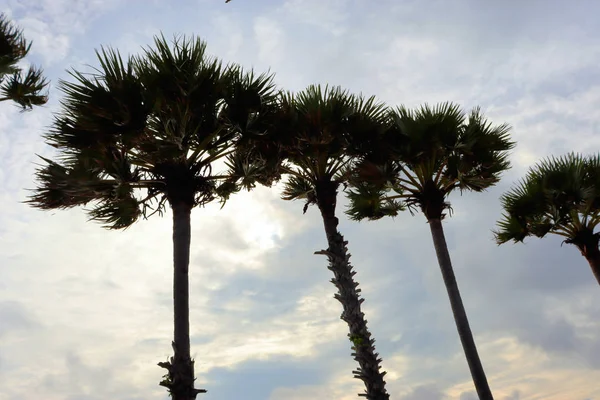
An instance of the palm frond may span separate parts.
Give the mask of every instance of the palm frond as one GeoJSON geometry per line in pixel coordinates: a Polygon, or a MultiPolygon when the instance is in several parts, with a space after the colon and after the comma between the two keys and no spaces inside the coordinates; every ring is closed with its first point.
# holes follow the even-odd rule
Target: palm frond
{"type": "Polygon", "coordinates": [[[510,241],[518,242],[522,242],[525,238],[531,234],[526,224],[518,218],[507,214],[503,214],[503,217],[497,224],[498,229],[493,231],[494,236],[497,244],[503,244],[510,241]]]}
{"type": "Polygon", "coordinates": [[[310,181],[304,177],[294,175],[289,177],[284,186],[281,196],[283,200],[297,200],[301,199],[306,201],[303,211],[305,214],[309,205],[316,204],[317,199],[316,196],[315,183],[310,181]]]}
{"type": "Polygon", "coordinates": [[[3,76],[10,75],[20,71],[16,64],[27,55],[31,47],[31,42],[28,43],[23,34],[22,29],[18,28],[8,17],[5,13],[0,13],[0,82],[3,76]]]}
{"type": "Polygon", "coordinates": [[[450,182],[456,182],[455,187],[462,191],[467,190],[479,192],[484,190],[498,182],[502,173],[510,168],[509,151],[514,148],[515,142],[510,140],[511,127],[506,124],[495,126],[485,118],[479,108],[475,108],[471,112],[466,123],[462,128],[454,152],[451,156],[445,179],[450,182]]]}
{"type": "Polygon", "coordinates": [[[378,187],[367,184],[361,184],[348,191],[347,196],[350,202],[345,213],[353,220],[359,221],[364,219],[377,220],[387,216],[396,217],[400,211],[405,210],[405,204],[394,199],[390,199],[386,198],[386,191],[378,187]]]}
{"type": "Polygon", "coordinates": [[[134,196],[132,192],[128,193],[124,193],[109,199],[104,199],[97,203],[96,206],[88,211],[91,220],[100,222],[105,228],[114,230],[121,229],[126,229],[132,225],[143,215],[138,201],[134,196]]]}
{"type": "Polygon", "coordinates": [[[103,185],[102,182],[94,171],[82,164],[73,164],[68,166],[62,165],[43,157],[40,157],[44,162],[36,172],[36,179],[38,182],[38,187],[30,197],[27,202],[35,207],[46,210],[53,209],[64,209],[87,204],[89,202],[106,196],[112,190],[112,185],[103,185]]]}
{"type": "Polygon", "coordinates": [[[46,89],[49,83],[43,75],[43,71],[40,67],[30,66],[25,74],[17,64],[28,54],[32,43],[27,41],[24,37],[22,30],[10,21],[5,13],[0,13],[0,101],[12,101],[21,108],[21,112],[30,110],[35,106],[39,106],[45,104],[48,99],[46,89]]]}
{"type": "Polygon", "coordinates": [[[225,118],[232,128],[244,134],[266,134],[270,119],[262,118],[264,113],[270,113],[275,112],[276,108],[274,106],[277,98],[278,92],[273,81],[274,75],[270,73],[263,73],[258,75],[252,70],[246,72],[240,67],[236,65],[230,65],[225,74],[227,78],[228,85],[225,96],[225,102],[226,106],[222,115],[225,118]]]}
{"type": "Polygon", "coordinates": [[[1,82],[0,87],[0,100],[10,100],[14,102],[20,107],[22,111],[26,111],[30,110],[35,106],[40,106],[46,104],[48,100],[47,92],[44,91],[47,87],[49,83],[43,76],[43,71],[37,67],[33,66],[28,69],[27,73],[23,75],[21,71],[14,72],[9,78],[1,82]]]}

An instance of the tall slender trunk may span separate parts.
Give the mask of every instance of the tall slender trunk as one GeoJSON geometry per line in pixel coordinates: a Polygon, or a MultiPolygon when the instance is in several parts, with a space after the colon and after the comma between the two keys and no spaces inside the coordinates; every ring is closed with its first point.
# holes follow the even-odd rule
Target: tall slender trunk
{"type": "Polygon", "coordinates": [[[188,273],[191,236],[191,207],[183,202],[171,203],[173,214],[173,249],[174,271],[173,287],[174,321],[174,340],[172,344],[174,352],[174,356],[170,358],[170,362],[158,364],[168,370],[168,377],[160,384],[168,388],[174,400],[195,400],[198,393],[205,393],[205,390],[194,388],[194,362],[191,358],[190,349],[189,318],[189,277],[188,273]]]}
{"type": "Polygon", "coordinates": [[[480,400],[494,400],[480,359],[478,353],[465,310],[454,273],[444,233],[442,224],[440,219],[429,219],[429,224],[439,265],[448,294],[452,310],[462,346],[465,354],[474,384],[480,400]]]}
{"type": "Polygon", "coordinates": [[[597,242],[596,244],[587,248],[585,252],[582,251],[591,268],[594,275],[599,285],[600,283],[600,252],[597,242]]]}
{"type": "Polygon", "coordinates": [[[328,244],[328,248],[314,253],[328,256],[329,262],[328,268],[333,272],[334,276],[331,281],[336,286],[338,290],[334,297],[343,305],[343,311],[340,318],[349,325],[349,337],[353,344],[352,349],[352,355],[360,366],[357,370],[353,371],[354,377],[363,381],[366,387],[366,393],[358,395],[365,397],[369,400],[389,400],[389,395],[385,388],[384,376],[386,372],[380,370],[381,359],[379,359],[374,346],[375,340],[371,338],[371,334],[368,329],[364,313],[361,310],[361,305],[364,299],[360,298],[360,290],[353,278],[356,273],[349,262],[350,256],[346,247],[347,243],[337,229],[338,220],[335,216],[335,203],[336,189],[333,193],[333,200],[325,201],[318,201],[324,224],[328,244]]]}

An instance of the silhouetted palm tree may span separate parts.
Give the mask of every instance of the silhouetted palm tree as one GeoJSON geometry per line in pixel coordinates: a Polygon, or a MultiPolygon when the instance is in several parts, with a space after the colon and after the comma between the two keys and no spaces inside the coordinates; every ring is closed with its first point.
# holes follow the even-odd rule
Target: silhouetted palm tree
{"type": "Polygon", "coordinates": [[[60,151],[55,162],[45,158],[45,165],[37,171],[39,186],[30,200],[34,206],[43,209],[67,208],[93,203],[88,215],[111,229],[125,229],[141,217],[147,218],[156,212],[162,213],[167,203],[173,211],[174,301],[174,356],[167,362],[158,364],[169,371],[161,385],[167,387],[175,400],[189,400],[206,391],[194,388],[194,363],[190,357],[188,268],[191,236],[190,217],[192,208],[205,205],[217,199],[224,201],[243,186],[252,187],[252,177],[245,176],[243,182],[235,175],[214,172],[215,162],[232,158],[237,144],[263,133],[261,118],[274,94],[271,76],[246,73],[236,66],[223,67],[220,61],[207,55],[205,43],[198,39],[176,39],[172,49],[163,37],[155,39],[155,49],[145,49],[144,54],[124,61],[115,50],[103,50],[98,54],[101,66],[96,75],[71,72],[74,82],[60,82],[64,95],[62,112],[57,115],[52,129],[46,136],[47,142],[60,151]]]}
{"type": "Polygon", "coordinates": [[[501,197],[504,212],[502,220],[498,222],[498,229],[495,233],[497,243],[502,244],[509,241],[522,242],[528,236],[544,237],[549,233],[565,237],[564,242],[575,245],[588,262],[596,279],[600,285],[600,255],[599,244],[600,234],[594,231],[600,222],[600,155],[587,156],[571,153],[561,157],[551,157],[543,160],[529,170],[525,178],[515,187],[501,197]]]}
{"type": "Polygon", "coordinates": [[[43,93],[44,89],[48,86],[47,80],[43,77],[43,73],[42,69],[34,66],[29,67],[25,74],[17,64],[26,57],[31,47],[31,42],[27,42],[23,35],[22,30],[15,26],[4,13],[0,13],[0,102],[9,100],[14,102],[21,107],[22,111],[30,110],[35,106],[44,104],[48,101],[47,93],[43,93]]]}
{"type": "Polygon", "coordinates": [[[446,102],[433,108],[426,105],[414,111],[401,107],[390,112],[390,128],[385,133],[362,144],[363,158],[352,180],[353,189],[349,191],[350,206],[346,213],[354,220],[370,219],[374,220],[387,216],[395,216],[406,206],[412,213],[418,208],[423,212],[429,224],[435,249],[458,331],[476,389],[480,399],[493,399],[476,347],[455,277],[443,230],[442,221],[451,208],[447,200],[448,195],[455,190],[480,192],[498,182],[500,173],[509,167],[508,152],[515,144],[509,140],[509,127],[505,125],[494,127],[484,119],[479,110],[475,109],[467,119],[458,106],[446,102]]]}
{"type": "MultiPolygon", "coordinates": [[[[380,370],[380,362],[361,307],[363,300],[354,277],[355,273],[349,261],[350,255],[346,247],[347,243],[338,230],[338,219],[336,215],[337,194],[340,186],[346,183],[346,173],[355,160],[347,153],[349,143],[361,140],[384,126],[385,108],[372,98],[366,99],[351,94],[338,88],[323,88],[314,85],[296,94],[281,94],[277,121],[271,128],[272,137],[278,139],[277,143],[283,151],[284,162],[281,171],[287,176],[282,197],[286,200],[305,199],[304,213],[310,205],[316,205],[320,211],[323,221],[329,249],[315,252],[329,257],[329,269],[335,274],[331,282],[339,289],[335,297],[343,306],[342,318],[349,326],[349,337],[353,344],[353,356],[360,366],[353,375],[365,383],[366,393],[361,395],[371,400],[390,399],[385,389],[384,372],[380,370]]],[[[263,156],[265,160],[272,159],[275,149],[271,149],[271,156],[263,156]]]]}

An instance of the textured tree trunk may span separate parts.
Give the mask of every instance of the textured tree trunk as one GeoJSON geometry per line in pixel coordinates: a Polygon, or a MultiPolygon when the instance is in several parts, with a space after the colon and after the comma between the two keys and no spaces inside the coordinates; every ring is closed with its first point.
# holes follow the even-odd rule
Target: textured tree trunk
{"type": "Polygon", "coordinates": [[[159,363],[159,366],[168,369],[168,377],[160,384],[168,388],[174,400],[195,400],[197,394],[207,392],[203,390],[194,388],[194,362],[191,358],[190,349],[189,318],[189,278],[188,274],[191,233],[190,215],[191,217],[191,207],[182,202],[171,204],[173,213],[174,278],[173,283],[174,317],[174,340],[172,344],[175,355],[166,363],[159,363]]]}
{"type": "Polygon", "coordinates": [[[329,268],[335,276],[331,281],[339,290],[334,296],[343,306],[341,317],[349,326],[349,337],[353,344],[352,349],[352,355],[360,366],[357,370],[353,371],[354,377],[363,381],[366,387],[366,392],[358,395],[371,400],[389,400],[389,395],[385,388],[384,371],[380,371],[380,361],[374,347],[375,340],[371,337],[364,314],[361,310],[361,305],[364,299],[360,298],[360,289],[352,277],[356,274],[349,261],[350,255],[346,247],[347,243],[337,229],[338,220],[335,216],[335,202],[336,190],[333,190],[333,198],[325,202],[322,197],[318,202],[323,220],[328,243],[328,249],[314,253],[328,256],[329,262],[329,268]]]}
{"type": "Polygon", "coordinates": [[[599,285],[600,283],[600,251],[597,244],[595,246],[591,246],[584,255],[589,264],[596,279],[599,285]]]}
{"type": "Polygon", "coordinates": [[[452,310],[462,346],[465,354],[475,387],[480,400],[494,400],[481,362],[469,324],[466,312],[461,297],[452,265],[446,242],[442,224],[440,219],[430,219],[429,223],[436,253],[443,278],[448,294],[452,310]]]}

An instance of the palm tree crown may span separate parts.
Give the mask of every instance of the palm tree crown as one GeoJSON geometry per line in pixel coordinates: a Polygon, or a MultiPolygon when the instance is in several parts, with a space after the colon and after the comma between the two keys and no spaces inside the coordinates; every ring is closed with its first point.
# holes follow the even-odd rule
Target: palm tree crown
{"type": "Polygon", "coordinates": [[[564,236],[566,242],[584,246],[588,235],[598,235],[593,233],[600,220],[600,155],[585,157],[579,154],[572,153],[559,157],[551,157],[543,160],[529,170],[525,178],[516,186],[501,197],[505,217],[498,224],[499,229],[495,232],[498,245],[510,241],[521,242],[528,236],[544,237],[548,233],[564,236]]]}
{"type": "Polygon", "coordinates": [[[47,94],[42,92],[48,85],[47,80],[43,77],[43,73],[42,69],[34,66],[29,67],[25,75],[18,65],[19,61],[25,58],[29,52],[31,47],[31,42],[27,42],[23,35],[23,32],[12,23],[4,13],[0,13],[0,101],[5,101],[10,100],[15,102],[23,111],[30,110],[35,106],[42,105],[48,101],[47,94]]]}
{"type": "MultiPolygon", "coordinates": [[[[366,98],[350,94],[339,87],[322,87],[318,85],[312,85],[300,93],[283,95],[282,101],[283,107],[288,113],[282,129],[275,134],[283,150],[285,162],[282,170],[289,175],[282,197],[287,200],[306,199],[304,212],[310,204],[318,204],[319,194],[324,199],[331,196],[331,191],[335,192],[347,180],[349,167],[355,160],[348,151],[352,143],[359,142],[383,125],[385,107],[372,97],[366,98]]],[[[328,208],[335,207],[335,203],[327,204],[328,208]]]]}
{"type": "Polygon", "coordinates": [[[485,120],[478,109],[473,110],[467,118],[456,104],[446,103],[433,107],[423,106],[413,112],[402,106],[389,113],[389,128],[379,137],[374,137],[363,143],[356,150],[363,153],[361,162],[355,170],[351,181],[353,188],[349,192],[350,203],[347,213],[352,219],[359,220],[366,218],[374,220],[387,215],[394,216],[406,206],[413,213],[417,207],[422,211],[428,221],[442,276],[446,287],[460,340],[480,399],[493,400],[492,393],[479,357],[453,269],[444,233],[442,222],[447,210],[451,210],[447,197],[455,189],[480,192],[498,181],[500,173],[509,167],[508,152],[515,144],[509,140],[507,125],[493,126],[485,120]]]}
{"type": "Polygon", "coordinates": [[[267,109],[273,88],[271,76],[245,73],[237,66],[225,66],[205,54],[206,44],[200,40],[177,40],[172,50],[164,40],[156,38],[156,49],[147,49],[143,57],[137,57],[124,61],[117,52],[109,49],[98,53],[102,68],[94,76],[73,71],[74,83],[60,81],[61,88],[65,95],[63,113],[57,116],[50,132],[45,136],[49,144],[61,150],[58,161],[44,159],[46,165],[36,172],[40,185],[29,202],[42,209],[67,208],[96,202],[89,212],[92,219],[102,222],[107,228],[120,229],[128,227],[138,219],[163,210],[166,202],[175,203],[182,202],[191,207],[204,205],[216,199],[226,200],[232,192],[239,190],[240,177],[230,174],[215,173],[213,166],[218,159],[234,161],[234,144],[248,140],[262,133],[260,112],[267,109]]]}
{"type": "Polygon", "coordinates": [[[551,157],[543,160],[529,170],[525,178],[517,185],[501,197],[504,212],[503,217],[498,223],[498,229],[494,232],[498,245],[509,241],[523,242],[526,237],[533,236],[541,238],[550,233],[564,237],[564,242],[575,245],[589,262],[600,284],[600,253],[598,249],[600,233],[594,231],[600,222],[600,154],[587,156],[572,153],[559,157],[551,157]]]}
{"type": "Polygon", "coordinates": [[[509,168],[508,151],[514,147],[514,142],[509,140],[510,127],[506,124],[492,127],[477,107],[466,117],[457,104],[444,103],[433,107],[425,105],[413,111],[403,106],[389,112],[389,129],[377,138],[371,138],[368,144],[362,143],[363,159],[352,180],[352,188],[349,192],[350,205],[346,213],[354,220],[378,219],[387,215],[395,216],[407,206],[412,213],[419,207],[428,219],[444,217],[447,210],[452,210],[446,198],[453,190],[480,192],[498,182],[502,172],[509,168]]]}

